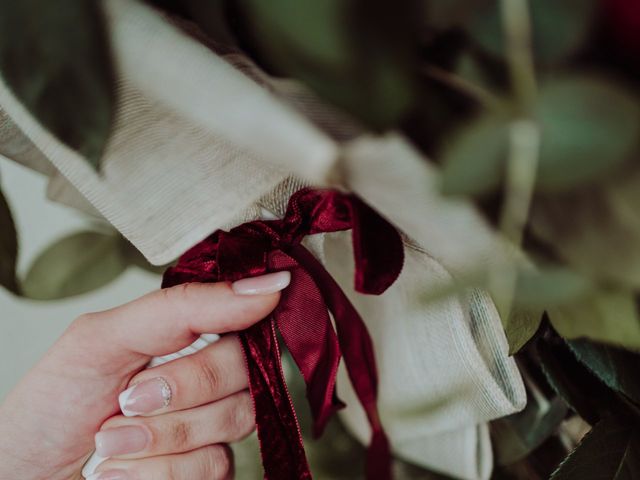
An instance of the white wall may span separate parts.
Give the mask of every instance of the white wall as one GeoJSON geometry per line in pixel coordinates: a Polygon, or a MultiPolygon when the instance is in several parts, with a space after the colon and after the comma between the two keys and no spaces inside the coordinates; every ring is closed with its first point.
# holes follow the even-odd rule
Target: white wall
{"type": "MultiPolygon", "coordinates": [[[[70,322],[81,313],[100,310],[115,306],[137,297],[159,286],[160,277],[130,267],[117,281],[102,289],[73,299],[51,302],[36,302],[15,298],[0,287],[0,401],[63,331],[70,322]]],[[[0,177],[3,190],[12,207],[20,239],[19,269],[24,272],[30,262],[39,251],[57,238],[86,225],[86,220],[77,211],[48,201],[45,196],[46,181],[44,177],[0,156],[0,177]]]]}

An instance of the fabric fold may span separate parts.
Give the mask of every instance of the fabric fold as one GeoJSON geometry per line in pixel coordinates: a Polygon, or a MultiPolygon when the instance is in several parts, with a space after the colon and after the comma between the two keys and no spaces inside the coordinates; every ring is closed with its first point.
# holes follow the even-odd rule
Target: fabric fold
{"type": "Polygon", "coordinates": [[[80,192],[96,209],[155,264],[168,263],[217,228],[241,222],[245,211],[294,171],[301,177],[318,180],[330,170],[337,158],[337,147],[333,141],[304,117],[210,50],[171,24],[153,9],[133,0],[105,0],[118,74],[117,109],[113,133],[102,161],[102,172],[99,176],[79,155],[58,141],[37,122],[14,97],[4,83],[0,81],[0,105],[20,131],[80,192]],[[204,212],[193,198],[206,199],[211,208],[204,212]],[[227,185],[243,185],[241,189],[227,189],[227,185]]]}
{"type": "MultiPolygon", "coordinates": [[[[339,233],[325,235],[321,246],[326,266],[364,317],[378,352],[381,415],[396,453],[416,463],[465,480],[484,480],[489,478],[492,461],[490,440],[486,428],[486,422],[521,410],[526,402],[525,390],[514,360],[508,356],[508,347],[497,311],[490,298],[484,291],[474,290],[430,301],[428,292],[437,291],[450,284],[452,277],[440,263],[418,248],[407,247],[404,271],[391,288],[379,297],[361,296],[348,286],[354,267],[350,257],[348,239],[339,233]],[[449,445],[450,451],[442,451],[443,442],[449,445]]],[[[355,403],[351,388],[342,371],[338,378],[338,392],[348,406],[341,414],[342,420],[360,440],[368,438],[369,432],[363,414],[355,403]]]]}

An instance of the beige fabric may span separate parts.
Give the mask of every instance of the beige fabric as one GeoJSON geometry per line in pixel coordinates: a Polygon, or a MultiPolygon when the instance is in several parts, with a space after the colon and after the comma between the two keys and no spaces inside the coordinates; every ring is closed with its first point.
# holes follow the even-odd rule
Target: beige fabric
{"type": "MultiPolygon", "coordinates": [[[[442,265],[428,255],[411,247],[405,248],[406,262],[400,279],[380,297],[363,296],[353,290],[353,263],[349,236],[344,234],[325,235],[324,253],[327,267],[343,288],[366,321],[375,343],[379,366],[381,415],[396,452],[407,459],[460,478],[488,478],[492,466],[491,443],[484,422],[524,408],[525,394],[515,363],[507,356],[508,348],[495,307],[486,294],[475,290],[464,296],[453,296],[425,305],[424,293],[447,285],[452,278],[442,265]]],[[[338,392],[349,407],[340,417],[365,442],[369,434],[365,418],[343,369],[338,384],[338,392]]]]}
{"type": "MultiPolygon", "coordinates": [[[[50,175],[49,196],[106,218],[154,263],[168,262],[215,230],[260,217],[265,210],[281,216],[290,194],[305,184],[320,184],[342,172],[342,186],[356,191],[412,239],[414,247],[407,249],[407,264],[397,284],[380,298],[353,293],[351,273],[352,264],[348,233],[312,238],[307,244],[323,260],[362,313],[374,338],[380,371],[382,416],[397,454],[419,464],[466,480],[487,479],[493,463],[486,421],[514,412],[524,405],[524,390],[514,362],[507,357],[505,339],[494,304],[486,294],[474,290],[468,296],[447,298],[428,305],[420,301],[424,293],[465,272],[470,265],[492,265],[504,262],[503,245],[468,203],[445,201],[437,194],[438,170],[396,133],[383,138],[363,137],[358,126],[290,80],[272,80],[236,52],[220,57],[147,6],[132,0],[107,0],[106,4],[118,69],[119,100],[115,130],[103,161],[103,176],[98,176],[81,158],[46,132],[0,82],[0,153],[50,175]]],[[[343,418],[356,435],[366,440],[366,426],[346,382],[339,380],[339,391],[351,406],[343,418]]]]}
{"type": "Polygon", "coordinates": [[[182,33],[147,7],[128,0],[113,0],[105,3],[109,15],[117,66],[120,73],[116,127],[104,158],[102,176],[98,176],[81,158],[37,124],[4,86],[0,86],[0,104],[25,134],[55,166],[93,205],[155,264],[167,263],[220,225],[235,223],[238,215],[292,172],[317,180],[330,168],[336,157],[337,145],[302,116],[286,106],[208,49],[182,33]]]}
{"type": "Polygon", "coordinates": [[[22,164],[27,167],[46,175],[52,175],[56,173],[56,169],[51,163],[34,144],[20,129],[0,107],[0,154],[22,164]]]}
{"type": "Polygon", "coordinates": [[[471,267],[479,269],[498,268],[508,262],[505,244],[488,225],[468,201],[443,198],[439,191],[439,171],[402,137],[396,134],[390,134],[382,138],[362,137],[345,146],[343,169],[347,184],[383,214],[390,218],[406,233],[422,245],[455,276],[463,276],[468,273],[471,267]]]}

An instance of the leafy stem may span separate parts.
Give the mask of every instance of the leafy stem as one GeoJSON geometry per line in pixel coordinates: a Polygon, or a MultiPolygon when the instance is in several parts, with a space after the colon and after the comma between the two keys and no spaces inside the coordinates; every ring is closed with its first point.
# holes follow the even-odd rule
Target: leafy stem
{"type": "MultiPolygon", "coordinates": [[[[518,249],[522,241],[523,232],[526,225],[535,185],[538,163],[541,137],[539,128],[533,116],[533,110],[537,94],[537,88],[531,38],[531,23],[528,0],[501,0],[503,26],[506,42],[506,52],[513,93],[516,114],[509,126],[509,150],[506,167],[504,200],[499,222],[500,230],[512,246],[514,251],[518,249]]],[[[516,283],[517,272],[515,267],[501,273],[491,272],[490,278],[491,286],[501,313],[508,316],[510,312],[516,283]]]]}
{"type": "Polygon", "coordinates": [[[501,108],[504,102],[499,98],[488,90],[456,74],[434,65],[429,64],[424,66],[422,69],[423,74],[431,79],[436,81],[464,95],[473,99],[483,106],[488,109],[495,110],[501,108]]]}
{"type": "Polygon", "coordinates": [[[534,62],[533,58],[530,7],[528,0],[501,0],[502,24],[505,37],[506,53],[512,88],[519,116],[528,117],[532,116],[532,111],[537,95],[537,88],[534,62]]]}

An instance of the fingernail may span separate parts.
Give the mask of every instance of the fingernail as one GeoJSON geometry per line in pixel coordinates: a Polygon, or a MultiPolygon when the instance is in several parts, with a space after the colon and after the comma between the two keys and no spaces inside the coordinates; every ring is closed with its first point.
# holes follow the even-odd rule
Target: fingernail
{"type": "Polygon", "coordinates": [[[237,281],[232,284],[233,292],[239,295],[263,295],[273,293],[282,290],[288,286],[291,279],[291,275],[289,271],[283,271],[279,272],[271,273],[260,276],[242,279],[237,281]]]}
{"type": "Polygon", "coordinates": [[[89,460],[84,465],[81,473],[82,473],[83,477],[88,478],[93,474],[94,474],[96,470],[107,458],[101,457],[94,452],[91,456],[89,460]]]}
{"type": "Polygon", "coordinates": [[[122,470],[111,470],[109,471],[101,472],[93,474],[86,478],[86,480],[127,480],[130,478],[126,471],[122,470]]]}
{"type": "Polygon", "coordinates": [[[171,388],[165,378],[157,377],[137,384],[122,392],[119,396],[119,403],[123,415],[130,417],[142,414],[147,414],[166,407],[170,404],[172,396],[171,388]]]}
{"type": "Polygon", "coordinates": [[[144,450],[147,445],[150,437],[144,428],[137,426],[126,426],[108,429],[97,433],[95,437],[96,451],[98,455],[105,457],[110,457],[118,455],[123,455],[135,453],[144,450]]]}

